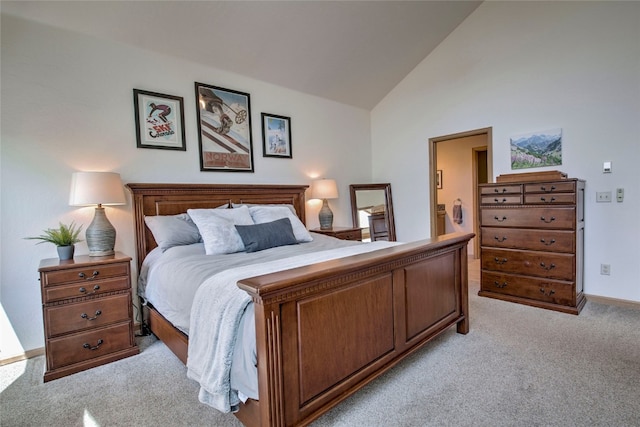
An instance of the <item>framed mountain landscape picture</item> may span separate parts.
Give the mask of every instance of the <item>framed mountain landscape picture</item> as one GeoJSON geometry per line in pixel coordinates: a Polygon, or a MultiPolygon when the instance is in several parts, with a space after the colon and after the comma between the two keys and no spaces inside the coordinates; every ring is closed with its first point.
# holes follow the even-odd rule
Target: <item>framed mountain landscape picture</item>
{"type": "Polygon", "coordinates": [[[513,136],[510,138],[511,156],[511,169],[520,169],[562,165],[562,128],[549,130],[513,136]]]}

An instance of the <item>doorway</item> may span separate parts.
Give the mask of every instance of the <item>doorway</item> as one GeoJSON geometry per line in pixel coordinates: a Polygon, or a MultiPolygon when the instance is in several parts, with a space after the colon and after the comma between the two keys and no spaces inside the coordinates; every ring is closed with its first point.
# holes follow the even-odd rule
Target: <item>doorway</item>
{"type": "MultiPolygon", "coordinates": [[[[431,181],[430,190],[431,222],[431,235],[435,237],[439,234],[455,232],[472,232],[479,236],[478,199],[478,184],[487,182],[492,175],[492,128],[484,128],[475,130],[437,137],[429,139],[430,160],[429,164],[431,181]]],[[[469,257],[479,258],[479,238],[475,238],[470,242],[469,251],[469,257]]]]}

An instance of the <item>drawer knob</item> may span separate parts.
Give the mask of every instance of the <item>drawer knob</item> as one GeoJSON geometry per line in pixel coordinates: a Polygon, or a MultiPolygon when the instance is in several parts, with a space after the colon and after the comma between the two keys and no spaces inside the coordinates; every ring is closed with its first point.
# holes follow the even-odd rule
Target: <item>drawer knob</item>
{"type": "Polygon", "coordinates": [[[504,216],[500,219],[498,216],[494,216],[494,219],[499,222],[502,222],[506,220],[507,218],[508,217],[504,216]]]}
{"type": "MultiPolygon", "coordinates": [[[[92,294],[99,290],[100,288],[100,286],[99,285],[95,285],[93,288],[93,292],[89,293],[92,294]]],[[[87,292],[86,288],[84,287],[80,287],[79,290],[80,293],[86,294],[87,292]]]]}
{"type": "Polygon", "coordinates": [[[494,191],[496,193],[501,193],[499,192],[503,193],[507,192],[507,189],[506,188],[502,188],[502,190],[500,190],[497,188],[495,188],[494,191]]]}
{"type": "Polygon", "coordinates": [[[556,292],[552,289],[549,289],[548,292],[543,288],[540,288],[540,292],[544,294],[546,296],[550,296],[556,292]]]}
{"type": "Polygon", "coordinates": [[[102,345],[104,341],[101,339],[99,339],[96,346],[92,346],[88,343],[84,343],[83,346],[83,348],[88,349],[93,351],[98,350],[101,345],[102,345]]]}
{"type": "Polygon", "coordinates": [[[540,241],[542,243],[546,246],[549,246],[555,243],[556,242],[555,239],[551,239],[548,243],[544,238],[541,238],[540,241]]]}
{"type": "Polygon", "coordinates": [[[546,223],[550,223],[554,221],[555,221],[556,218],[555,217],[551,217],[549,220],[545,219],[547,218],[543,216],[539,219],[542,221],[546,223]]]}
{"type": "Polygon", "coordinates": [[[97,310],[94,317],[87,317],[89,316],[85,313],[82,313],[80,317],[90,321],[96,320],[102,313],[101,314],[101,310],[97,310]]]}
{"type": "Polygon", "coordinates": [[[508,237],[504,236],[501,238],[497,237],[499,236],[494,236],[494,239],[498,242],[503,242],[507,240],[507,238],[508,237]]]}
{"type": "Polygon", "coordinates": [[[88,277],[85,276],[87,275],[83,272],[80,272],[78,275],[79,277],[84,279],[87,280],[92,280],[96,278],[99,274],[99,271],[95,270],[94,272],[93,270],[92,276],[88,277]]]}
{"type": "Polygon", "coordinates": [[[551,263],[548,267],[544,262],[541,262],[540,265],[542,268],[548,271],[556,267],[555,264],[551,263]]]}
{"type": "Polygon", "coordinates": [[[507,286],[507,282],[504,282],[500,283],[496,281],[494,281],[494,285],[498,288],[502,288],[501,289],[506,287],[507,286]]]}
{"type": "Polygon", "coordinates": [[[546,192],[551,192],[555,190],[556,188],[555,186],[551,186],[550,189],[546,189],[548,188],[544,186],[542,186],[541,185],[540,190],[546,192]]]}
{"type": "Polygon", "coordinates": [[[556,200],[555,197],[551,197],[551,199],[549,200],[546,199],[546,197],[542,197],[540,198],[542,202],[552,203],[556,200]]]}
{"type": "Polygon", "coordinates": [[[499,198],[494,198],[494,202],[498,204],[502,203],[506,203],[507,199],[505,198],[504,198],[501,200],[497,199],[499,198]]]}
{"type": "Polygon", "coordinates": [[[499,259],[501,258],[495,257],[494,260],[497,264],[505,264],[508,260],[505,258],[499,259]]]}

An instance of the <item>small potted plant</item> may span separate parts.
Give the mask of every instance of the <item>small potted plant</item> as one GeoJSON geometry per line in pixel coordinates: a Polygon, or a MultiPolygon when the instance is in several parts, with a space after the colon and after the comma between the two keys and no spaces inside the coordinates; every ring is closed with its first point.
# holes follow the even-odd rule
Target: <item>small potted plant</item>
{"type": "Polygon", "coordinates": [[[38,244],[47,242],[55,244],[57,247],[58,255],[60,260],[69,260],[73,258],[75,248],[74,244],[82,241],[79,236],[82,226],[78,227],[78,229],[73,221],[70,225],[63,224],[61,221],[58,228],[53,228],[45,229],[43,233],[39,236],[31,237],[27,237],[26,239],[40,240],[38,244]]]}

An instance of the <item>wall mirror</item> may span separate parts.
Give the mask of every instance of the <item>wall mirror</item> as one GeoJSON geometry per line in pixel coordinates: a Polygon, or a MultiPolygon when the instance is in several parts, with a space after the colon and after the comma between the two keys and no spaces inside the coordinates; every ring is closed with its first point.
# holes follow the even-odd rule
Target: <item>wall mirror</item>
{"type": "Polygon", "coordinates": [[[372,241],[381,240],[396,241],[395,227],[391,191],[391,186],[388,182],[378,184],[354,184],[350,185],[350,189],[353,225],[362,228],[362,233],[363,241],[372,241]]]}

